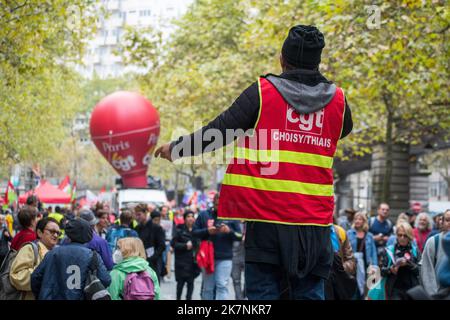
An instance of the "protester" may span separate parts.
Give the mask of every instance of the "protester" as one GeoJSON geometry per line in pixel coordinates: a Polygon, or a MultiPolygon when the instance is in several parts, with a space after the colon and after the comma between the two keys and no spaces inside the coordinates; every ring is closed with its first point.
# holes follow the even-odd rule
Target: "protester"
{"type": "Polygon", "coordinates": [[[214,197],[214,207],[208,210],[201,212],[195,222],[193,232],[193,236],[203,241],[211,241],[213,245],[214,255],[214,273],[208,273],[204,268],[202,271],[202,281],[203,279],[202,296],[202,300],[214,300],[215,293],[215,300],[227,300],[229,295],[228,288],[229,279],[231,275],[233,254],[232,249],[233,245],[233,241],[241,241],[242,236],[238,221],[228,221],[217,218],[217,208],[219,200],[219,192],[214,197]]]}
{"type": "Polygon", "coordinates": [[[31,290],[31,275],[43,259],[45,255],[57,245],[58,239],[60,232],[59,225],[57,221],[51,218],[44,218],[37,223],[36,230],[38,239],[37,243],[31,243],[28,245],[24,245],[21,247],[12,263],[10,271],[10,279],[11,285],[21,292],[21,300],[34,300],[34,296],[31,290]]]}
{"type": "Polygon", "coordinates": [[[98,220],[97,224],[95,226],[95,231],[101,238],[106,239],[107,230],[109,226],[109,212],[105,210],[99,210],[95,212],[95,215],[98,220]]]}
{"type": "MultiPolygon", "coordinates": [[[[176,226],[183,225],[184,223],[184,214],[182,210],[180,209],[179,209],[175,211],[174,220],[175,227],[176,226]]],[[[195,213],[194,214],[195,216],[195,213]]]]}
{"type": "Polygon", "coordinates": [[[378,208],[378,213],[376,217],[371,217],[369,220],[369,231],[373,236],[377,250],[378,260],[381,265],[382,262],[381,257],[384,257],[384,249],[390,236],[393,232],[393,226],[392,222],[388,219],[390,210],[389,205],[385,203],[381,203],[378,208]]]}
{"type": "Polygon", "coordinates": [[[335,224],[330,227],[331,231],[331,242],[334,254],[334,258],[331,270],[331,273],[325,284],[325,300],[347,300],[356,298],[358,287],[357,288],[356,271],[356,263],[351,245],[344,229],[335,224]]]}
{"type": "Polygon", "coordinates": [[[419,269],[420,253],[413,244],[414,237],[412,229],[409,223],[403,222],[399,222],[396,232],[397,240],[396,244],[386,248],[384,261],[381,270],[382,279],[379,285],[370,290],[368,295],[369,299],[378,300],[397,300],[404,299],[408,290],[419,284],[419,269]]]}
{"type": "Polygon", "coordinates": [[[3,213],[0,216],[0,267],[3,262],[4,259],[7,255],[10,247],[10,243],[12,239],[6,223],[6,217],[3,213]]]}
{"type": "Polygon", "coordinates": [[[12,211],[9,209],[7,209],[6,212],[6,216],[5,220],[7,229],[9,232],[10,236],[14,237],[15,234],[13,233],[15,232],[14,227],[14,217],[12,211]]]}
{"type": "MultiPolygon", "coordinates": [[[[396,242],[397,241],[396,236],[396,230],[398,225],[402,222],[410,223],[410,220],[408,215],[407,212],[403,212],[399,214],[396,221],[396,225],[393,228],[393,233],[390,235],[386,244],[386,246],[394,245],[396,242]]],[[[414,242],[415,244],[415,239],[414,242]]]]}
{"type": "Polygon", "coordinates": [[[152,223],[156,226],[160,228],[157,234],[161,242],[164,238],[164,251],[159,256],[154,258],[156,262],[155,269],[156,273],[157,273],[160,280],[160,281],[164,281],[164,277],[168,274],[166,267],[165,268],[164,256],[167,250],[170,249],[170,241],[168,244],[166,240],[166,233],[161,224],[162,224],[162,220],[161,213],[158,209],[154,209],[151,213],[150,215],[152,223]],[[161,232],[163,232],[164,236],[160,235],[161,232]],[[169,246],[169,248],[166,247],[169,246]]]}
{"type": "Polygon", "coordinates": [[[172,219],[170,218],[170,214],[169,207],[165,205],[166,206],[162,206],[160,212],[161,216],[159,224],[163,229],[165,233],[165,242],[166,248],[162,256],[162,271],[161,275],[170,277],[171,253],[171,248],[170,243],[173,237],[174,230],[173,213],[172,214],[172,219]]]}
{"type": "Polygon", "coordinates": [[[415,227],[415,223],[417,215],[417,213],[411,209],[409,209],[404,212],[408,219],[407,221],[411,226],[413,228],[415,227]]]}
{"type": "Polygon", "coordinates": [[[60,227],[61,231],[61,234],[59,238],[61,241],[64,237],[65,233],[64,231],[66,223],[66,216],[64,215],[64,211],[60,206],[56,206],[55,208],[55,212],[49,214],[48,217],[55,219],[58,223],[60,227]]]}
{"type": "Polygon", "coordinates": [[[111,283],[108,289],[111,296],[112,300],[160,300],[160,288],[158,279],[154,270],[149,266],[142,241],[138,238],[125,237],[118,240],[117,244],[117,248],[114,254],[114,259],[116,264],[111,272],[111,283]]]}
{"type": "Polygon", "coordinates": [[[440,285],[440,289],[434,294],[428,294],[424,288],[424,286],[418,286],[408,291],[408,299],[415,300],[450,300],[450,233],[447,232],[442,239],[442,250],[445,254],[440,263],[437,267],[437,280],[440,285]]]}
{"type": "Polygon", "coordinates": [[[39,200],[37,196],[35,195],[31,195],[27,197],[26,201],[26,205],[29,206],[33,207],[37,209],[38,209],[39,204],[39,200]]]}
{"type": "Polygon", "coordinates": [[[112,270],[113,266],[112,256],[112,252],[106,240],[100,237],[96,232],[95,227],[98,223],[98,219],[97,219],[92,211],[88,209],[85,209],[80,212],[80,218],[88,222],[93,230],[93,235],[92,240],[86,243],[86,247],[98,253],[102,259],[105,266],[108,271],[112,270]]]}
{"type": "Polygon", "coordinates": [[[450,230],[450,208],[444,212],[442,223],[442,232],[432,237],[426,242],[423,253],[421,263],[421,277],[422,283],[428,295],[433,295],[437,293],[442,288],[438,280],[437,273],[437,267],[441,264],[444,259],[445,254],[442,245],[442,240],[446,234],[448,234],[450,230]]]}
{"type": "Polygon", "coordinates": [[[232,268],[231,275],[233,282],[233,286],[235,294],[235,300],[243,300],[245,297],[245,290],[241,284],[241,279],[245,269],[245,233],[244,228],[245,230],[245,224],[241,222],[240,225],[241,230],[243,230],[242,234],[243,234],[242,240],[233,242],[233,249],[232,268]]]}
{"type": "Polygon", "coordinates": [[[355,210],[351,208],[348,208],[344,210],[345,215],[338,218],[338,225],[339,225],[347,231],[350,229],[353,223],[354,217],[356,212],[355,210]]]}
{"type": "Polygon", "coordinates": [[[415,227],[413,230],[414,237],[416,241],[417,246],[421,253],[423,252],[424,246],[432,229],[433,223],[431,218],[427,213],[423,212],[419,214],[418,215],[415,221],[415,227]]]}
{"type": "Polygon", "coordinates": [[[195,220],[194,213],[191,211],[185,211],[183,219],[185,224],[177,226],[175,234],[171,242],[171,246],[174,248],[175,258],[175,277],[177,284],[177,300],[181,300],[182,291],[185,283],[187,287],[186,300],[192,300],[192,296],[194,288],[194,279],[201,273],[196,261],[196,254],[198,250],[200,241],[196,238],[193,237],[193,227],[195,220]]]}
{"type": "Polygon", "coordinates": [[[433,226],[433,228],[429,235],[427,240],[434,236],[435,235],[439,234],[441,232],[443,221],[443,217],[444,213],[443,212],[440,212],[432,214],[433,226]]]}
{"type": "Polygon", "coordinates": [[[52,251],[48,252],[41,263],[31,275],[31,288],[35,297],[40,300],[84,300],[84,295],[83,290],[85,286],[89,269],[95,260],[95,266],[96,274],[102,285],[107,288],[110,285],[111,279],[100,256],[95,252],[84,245],[93,239],[93,230],[87,221],[78,218],[68,222],[66,228],[66,233],[71,242],[67,245],[56,247],[52,251]]]}
{"type": "Polygon", "coordinates": [[[107,232],[106,236],[106,240],[108,243],[111,252],[115,252],[117,241],[122,238],[129,237],[138,237],[138,233],[134,230],[130,228],[133,220],[133,213],[129,210],[123,210],[120,216],[120,225],[115,224],[111,226],[111,227],[107,232]]]}
{"type": "MultiPolygon", "coordinates": [[[[361,297],[364,297],[366,290],[366,271],[370,267],[374,268],[378,266],[377,252],[374,239],[372,234],[368,232],[368,220],[366,214],[361,212],[357,212],[354,217],[352,228],[346,232],[355,257],[357,266],[357,279],[361,297]]],[[[369,270],[369,274],[373,274],[373,270],[369,270]]]]}
{"type": "Polygon", "coordinates": [[[27,205],[20,209],[18,215],[18,219],[21,226],[22,230],[17,233],[13,239],[11,243],[11,248],[17,251],[21,248],[23,244],[37,240],[36,233],[35,231],[37,222],[37,216],[38,212],[36,207],[27,205]]]}
{"type": "MultiPolygon", "coordinates": [[[[216,150],[232,142],[239,135],[226,135],[227,129],[248,131],[253,128],[256,141],[269,141],[276,151],[280,151],[294,161],[275,161],[280,170],[270,179],[259,176],[261,164],[252,160],[261,152],[266,155],[264,148],[247,153],[250,144],[248,136],[239,138],[241,157],[247,161],[231,161],[221,187],[222,199],[219,206],[219,217],[248,220],[245,248],[246,252],[246,291],[249,299],[280,299],[282,283],[288,283],[294,299],[324,299],[324,283],[328,276],[333,257],[330,242],[329,226],[332,222],[333,208],[333,178],[331,166],[338,140],[348,135],[352,129],[351,112],[342,90],[322,75],[319,70],[322,50],[325,46],[324,35],[314,26],[296,25],[290,29],[281,49],[280,62],[283,71],[282,75],[269,74],[261,77],[241,94],[230,108],[197,132],[162,146],[155,151],[155,155],[171,161],[181,157],[192,156],[208,151],[216,150]],[[288,139],[293,135],[286,126],[298,127],[301,119],[308,117],[310,124],[316,115],[319,120],[319,128],[329,128],[319,133],[318,126],[307,127],[317,131],[318,138],[331,142],[328,146],[308,144],[302,141],[288,139]],[[303,194],[290,183],[302,185],[306,183],[318,184],[319,194],[303,194]],[[225,138],[212,141],[202,138],[208,129],[218,129],[225,138]],[[304,157],[305,152],[310,159],[320,157],[323,165],[316,166],[304,157]],[[274,131],[281,133],[269,136],[274,131]],[[269,181],[277,180],[278,184],[269,181]]],[[[266,146],[258,143],[257,147],[266,146]]]]}
{"type": "MultiPolygon", "coordinates": [[[[165,235],[164,231],[160,225],[153,223],[152,219],[148,219],[148,205],[144,204],[140,204],[134,208],[136,219],[138,223],[136,230],[138,234],[144,245],[146,251],[147,259],[151,268],[158,274],[158,280],[160,283],[161,277],[160,271],[161,267],[160,263],[162,255],[165,249],[165,235]]],[[[154,211],[154,218],[158,218],[155,211],[154,211]]]]}

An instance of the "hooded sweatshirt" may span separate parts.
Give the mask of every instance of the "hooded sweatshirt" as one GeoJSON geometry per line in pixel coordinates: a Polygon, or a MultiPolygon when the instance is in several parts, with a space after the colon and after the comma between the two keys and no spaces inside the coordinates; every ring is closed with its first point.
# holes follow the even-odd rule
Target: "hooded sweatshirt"
{"type": "Polygon", "coordinates": [[[154,285],[155,295],[155,300],[160,300],[160,288],[157,276],[154,270],[150,267],[148,262],[144,259],[140,257],[130,257],[125,259],[118,264],[114,266],[113,270],[110,272],[111,278],[111,283],[108,290],[111,296],[112,300],[122,300],[122,294],[124,289],[124,285],[127,274],[135,272],[147,271],[153,281],[154,285]]]}

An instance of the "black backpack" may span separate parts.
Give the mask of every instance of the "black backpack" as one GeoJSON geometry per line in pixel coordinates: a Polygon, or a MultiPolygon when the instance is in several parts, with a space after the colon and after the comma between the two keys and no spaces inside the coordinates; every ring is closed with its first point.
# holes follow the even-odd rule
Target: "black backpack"
{"type": "MultiPolygon", "coordinates": [[[[5,230],[3,229],[0,233],[0,257],[6,257],[10,249],[9,244],[9,243],[5,237],[4,234],[5,230]]],[[[1,264],[4,261],[0,261],[1,264]]]]}
{"type": "MultiPolygon", "coordinates": [[[[22,296],[22,291],[17,290],[11,283],[9,278],[11,266],[19,251],[13,250],[15,249],[10,249],[2,264],[0,268],[0,300],[20,300],[22,296]]],[[[30,242],[23,245],[22,248],[26,245],[31,245],[33,249],[34,255],[34,261],[33,265],[36,266],[38,259],[38,248],[36,242],[30,242]]]]}
{"type": "Polygon", "coordinates": [[[111,296],[97,276],[98,266],[98,260],[97,253],[93,250],[93,255],[90,263],[84,289],[85,300],[111,300],[111,296]]]}

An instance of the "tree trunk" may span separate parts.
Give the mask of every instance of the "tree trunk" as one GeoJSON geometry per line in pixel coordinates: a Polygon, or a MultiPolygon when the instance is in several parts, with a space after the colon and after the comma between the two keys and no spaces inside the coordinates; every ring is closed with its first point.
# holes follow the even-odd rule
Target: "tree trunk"
{"type": "Polygon", "coordinates": [[[393,151],[392,153],[393,135],[393,111],[390,99],[387,95],[383,96],[386,107],[387,112],[386,135],[385,139],[386,143],[386,161],[384,177],[383,182],[383,189],[381,197],[381,202],[389,203],[390,197],[390,190],[392,170],[393,165],[392,163],[393,151]]]}

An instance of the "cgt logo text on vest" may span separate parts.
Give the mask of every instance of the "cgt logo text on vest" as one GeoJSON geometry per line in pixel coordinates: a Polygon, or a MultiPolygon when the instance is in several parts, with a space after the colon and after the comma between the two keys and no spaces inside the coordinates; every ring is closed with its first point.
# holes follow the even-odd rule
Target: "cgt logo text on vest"
{"type": "Polygon", "coordinates": [[[286,123],[285,130],[290,131],[300,132],[317,135],[322,135],[322,131],[324,119],[324,109],[308,114],[299,114],[294,108],[287,104],[286,107],[286,123]]]}

